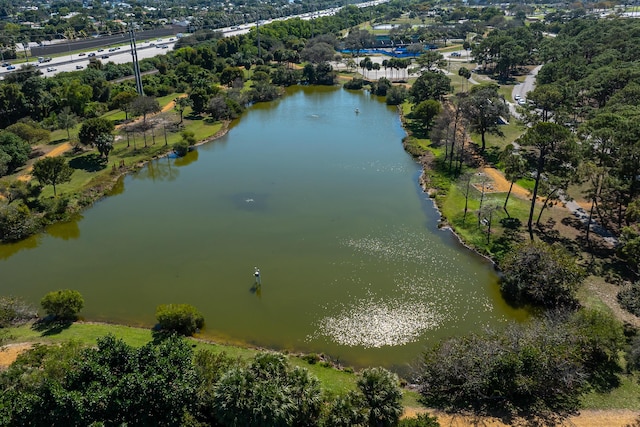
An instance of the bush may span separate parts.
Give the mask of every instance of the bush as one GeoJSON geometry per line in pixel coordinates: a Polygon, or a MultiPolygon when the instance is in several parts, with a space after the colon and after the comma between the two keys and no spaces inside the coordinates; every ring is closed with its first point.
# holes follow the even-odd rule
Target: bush
{"type": "Polygon", "coordinates": [[[346,89],[355,90],[359,90],[363,88],[364,84],[364,80],[361,78],[353,78],[353,79],[344,83],[344,88],[346,89]]]}
{"type": "Polygon", "coordinates": [[[423,403],[440,409],[456,411],[472,411],[477,414],[502,417],[505,423],[511,425],[524,420],[536,421],[541,425],[554,425],[579,409],[583,393],[594,389],[600,391],[616,385],[616,375],[620,370],[618,362],[624,341],[621,325],[608,314],[587,310],[581,310],[574,314],[558,313],[524,324],[513,323],[504,330],[489,330],[483,334],[451,338],[439,343],[424,354],[420,381],[423,403]]]}
{"type": "Polygon", "coordinates": [[[640,282],[635,282],[619,291],[617,295],[618,301],[623,308],[636,316],[640,316],[640,282]]]}
{"type": "Polygon", "coordinates": [[[520,305],[530,304],[550,308],[574,307],[577,305],[576,294],[584,276],[584,272],[576,263],[575,258],[559,245],[549,245],[543,242],[525,243],[517,247],[507,256],[503,260],[500,266],[503,272],[503,279],[500,285],[502,292],[506,299],[513,303],[520,305]]]}
{"type": "Polygon", "coordinates": [[[52,316],[57,320],[76,320],[78,314],[84,305],[84,301],[81,295],[78,291],[66,289],[67,290],[60,290],[48,293],[42,298],[41,303],[42,308],[44,309],[48,316],[52,316]]]}
{"type": "Polygon", "coordinates": [[[158,306],[156,310],[156,319],[161,330],[171,332],[175,332],[187,336],[191,336],[204,326],[204,317],[196,308],[188,304],[168,304],[158,306]]]}
{"type": "Polygon", "coordinates": [[[415,418],[407,418],[403,419],[399,422],[398,427],[440,427],[438,420],[437,422],[437,417],[433,416],[433,417],[427,414],[420,414],[415,418]]]}
{"type": "Polygon", "coordinates": [[[27,322],[37,317],[37,314],[35,309],[20,299],[13,297],[6,297],[2,296],[0,299],[0,328],[2,328],[19,325],[27,322]]]}
{"type": "Polygon", "coordinates": [[[173,150],[179,157],[183,157],[188,153],[189,149],[189,145],[188,141],[182,140],[174,144],[173,149],[173,150]]]}
{"type": "Polygon", "coordinates": [[[317,363],[322,359],[318,355],[314,353],[310,353],[310,354],[303,355],[302,358],[304,360],[308,363],[312,365],[317,363]]]}
{"type": "Polygon", "coordinates": [[[633,339],[627,352],[626,358],[627,362],[627,369],[629,372],[638,371],[640,370],[640,336],[633,337],[633,339]]]}

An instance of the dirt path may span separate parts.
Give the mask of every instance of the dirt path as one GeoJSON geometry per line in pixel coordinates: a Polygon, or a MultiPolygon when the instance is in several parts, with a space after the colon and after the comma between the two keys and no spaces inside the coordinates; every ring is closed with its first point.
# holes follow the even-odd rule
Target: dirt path
{"type": "Polygon", "coordinates": [[[19,343],[15,344],[9,344],[3,347],[0,347],[0,370],[8,367],[17,357],[21,353],[32,347],[32,343],[19,343]]]}
{"type": "MultiPolygon", "coordinates": [[[[68,142],[59,145],[43,155],[42,157],[55,157],[59,156],[72,149],[72,145],[68,142]]],[[[18,175],[17,179],[21,181],[29,181],[31,178],[31,172],[33,169],[33,165],[29,165],[18,175]]]]}
{"type": "MultiPolygon", "coordinates": [[[[638,413],[630,410],[586,410],[577,415],[566,420],[564,425],[575,427],[623,427],[631,423],[638,417],[638,413]]],[[[404,413],[403,417],[413,417],[420,413],[428,412],[432,415],[436,415],[441,426],[454,427],[473,427],[477,426],[488,427],[508,427],[508,425],[503,423],[496,419],[488,418],[479,418],[450,415],[434,411],[430,411],[420,408],[407,408],[404,413]]]]}
{"type": "MultiPolygon", "coordinates": [[[[494,193],[503,192],[505,193],[509,191],[510,183],[501,172],[494,168],[489,167],[485,167],[480,171],[492,180],[489,187],[485,188],[485,192],[494,193]]],[[[512,189],[511,194],[519,197],[527,199],[531,196],[530,192],[517,184],[514,184],[512,189]]]]}

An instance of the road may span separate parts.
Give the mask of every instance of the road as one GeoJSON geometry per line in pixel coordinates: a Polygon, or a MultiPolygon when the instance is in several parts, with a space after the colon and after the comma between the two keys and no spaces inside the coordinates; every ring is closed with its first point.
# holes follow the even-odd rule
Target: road
{"type": "Polygon", "coordinates": [[[512,90],[512,100],[506,100],[509,107],[510,113],[513,117],[518,118],[517,106],[516,99],[522,99],[526,100],[527,94],[534,89],[537,75],[543,65],[539,65],[532,69],[523,82],[516,84],[512,90]]]}
{"type": "MultiPolygon", "coordinates": [[[[74,71],[85,68],[89,62],[88,54],[95,53],[96,57],[104,63],[110,62],[121,64],[132,62],[130,46],[126,45],[110,52],[111,48],[104,47],[102,51],[88,50],[82,54],[76,53],[53,58],[51,62],[40,64],[35,59],[29,62],[13,63],[17,70],[8,70],[4,67],[0,68],[0,79],[10,72],[19,72],[22,65],[29,64],[40,68],[44,76],[52,76],[60,72],[74,71]],[[102,58],[105,54],[109,58],[102,58]]],[[[227,37],[248,33],[252,27],[267,24],[277,20],[285,20],[295,18],[306,20],[335,15],[342,7],[338,7],[326,10],[262,21],[258,23],[251,23],[218,29],[227,37]]],[[[142,41],[137,43],[138,60],[165,54],[173,48],[177,38],[174,36],[152,40],[142,41]]],[[[378,5],[390,0],[374,0],[354,5],[361,8],[378,5]]]]}

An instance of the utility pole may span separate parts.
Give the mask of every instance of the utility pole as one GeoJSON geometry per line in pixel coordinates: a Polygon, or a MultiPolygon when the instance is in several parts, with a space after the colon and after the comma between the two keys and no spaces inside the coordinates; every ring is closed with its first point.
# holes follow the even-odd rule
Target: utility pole
{"type": "Polygon", "coordinates": [[[256,25],[257,33],[258,57],[261,58],[261,52],[260,33],[259,27],[260,23],[260,15],[258,15],[258,19],[256,25]]]}
{"type": "Polygon", "coordinates": [[[134,70],[134,74],[136,83],[136,88],[137,92],[140,96],[144,96],[143,86],[142,83],[139,65],[137,51],[136,43],[134,26],[132,20],[129,23],[130,29],[129,27],[130,44],[134,70]]]}

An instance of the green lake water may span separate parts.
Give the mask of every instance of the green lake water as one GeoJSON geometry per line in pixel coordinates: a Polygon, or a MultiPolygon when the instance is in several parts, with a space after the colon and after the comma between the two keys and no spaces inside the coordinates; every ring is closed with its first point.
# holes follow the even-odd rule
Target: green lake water
{"type": "Polygon", "coordinates": [[[65,288],[78,289],[85,299],[84,319],[150,326],[154,324],[156,306],[165,303],[190,303],[205,315],[206,325],[203,335],[220,340],[293,351],[322,352],[350,366],[382,365],[401,369],[416,360],[422,349],[443,337],[475,331],[525,314],[508,307],[500,297],[492,265],[460,245],[450,232],[437,229],[438,213],[417,184],[420,168],[402,149],[403,132],[397,111],[365,93],[354,93],[338,88],[294,88],[281,101],[253,106],[224,138],[201,146],[184,159],[160,159],[122,181],[114,195],[99,202],[75,222],[55,225],[41,235],[13,245],[0,246],[0,294],[21,296],[36,305],[47,291],[65,288]],[[253,273],[256,266],[261,269],[261,286],[255,286],[253,273]]]}

